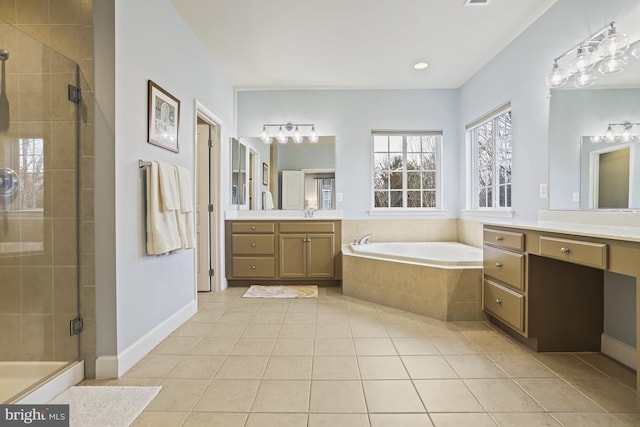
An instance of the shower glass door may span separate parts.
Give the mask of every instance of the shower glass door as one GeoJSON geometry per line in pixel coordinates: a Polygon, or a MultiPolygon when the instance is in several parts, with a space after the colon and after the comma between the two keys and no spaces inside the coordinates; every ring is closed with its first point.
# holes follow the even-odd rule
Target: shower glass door
{"type": "Polygon", "coordinates": [[[78,359],[79,350],[78,335],[71,335],[70,321],[78,316],[78,177],[78,104],[69,100],[70,88],[78,85],[79,73],[76,64],[12,26],[0,22],[0,333],[0,403],[13,401],[23,393],[78,359]]]}

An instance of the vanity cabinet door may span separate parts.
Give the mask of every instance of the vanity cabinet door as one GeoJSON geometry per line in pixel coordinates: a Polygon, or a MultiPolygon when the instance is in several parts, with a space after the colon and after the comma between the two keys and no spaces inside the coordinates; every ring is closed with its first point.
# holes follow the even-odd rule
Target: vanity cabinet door
{"type": "Polygon", "coordinates": [[[319,278],[333,278],[335,273],[334,269],[335,261],[335,234],[307,234],[307,251],[308,277],[319,278]]]}
{"type": "Polygon", "coordinates": [[[307,238],[307,234],[281,234],[279,237],[279,268],[280,266],[279,276],[283,278],[305,278],[307,275],[307,258],[306,254],[307,238]]]}

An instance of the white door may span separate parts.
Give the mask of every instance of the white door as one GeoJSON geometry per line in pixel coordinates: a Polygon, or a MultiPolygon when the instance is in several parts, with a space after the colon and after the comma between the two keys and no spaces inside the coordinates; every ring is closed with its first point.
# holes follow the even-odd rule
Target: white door
{"type": "Polygon", "coordinates": [[[282,171],[282,209],[304,209],[304,171],[282,171]]]}
{"type": "Polygon", "coordinates": [[[211,243],[215,241],[215,229],[212,219],[213,207],[211,193],[212,188],[211,181],[213,174],[211,170],[213,164],[211,156],[211,147],[215,133],[213,126],[198,117],[197,130],[197,164],[198,176],[196,180],[196,212],[197,262],[197,291],[212,291],[211,281],[215,272],[212,266],[213,264],[215,246],[211,243]]]}

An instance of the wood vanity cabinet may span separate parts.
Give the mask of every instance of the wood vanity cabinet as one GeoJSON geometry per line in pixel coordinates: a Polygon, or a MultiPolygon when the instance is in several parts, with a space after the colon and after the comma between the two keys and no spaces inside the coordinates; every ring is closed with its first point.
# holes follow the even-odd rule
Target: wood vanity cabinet
{"type": "Polygon", "coordinates": [[[288,283],[340,284],[341,272],[338,254],[340,250],[341,234],[341,226],[340,221],[309,220],[305,221],[288,220],[284,221],[256,221],[234,220],[226,222],[226,274],[230,284],[279,283],[288,283]]]}

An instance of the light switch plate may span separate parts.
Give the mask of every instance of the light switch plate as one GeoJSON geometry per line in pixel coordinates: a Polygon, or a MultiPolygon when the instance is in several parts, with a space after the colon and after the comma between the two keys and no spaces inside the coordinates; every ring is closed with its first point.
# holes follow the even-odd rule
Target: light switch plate
{"type": "Polygon", "coordinates": [[[580,196],[579,192],[573,192],[572,194],[572,198],[573,202],[579,202],[580,200],[580,196]]]}
{"type": "Polygon", "coordinates": [[[547,183],[541,183],[539,189],[539,194],[541,199],[546,199],[548,196],[548,188],[547,183]]]}
{"type": "Polygon", "coordinates": [[[336,193],[336,202],[342,202],[343,200],[343,193],[336,193]]]}

